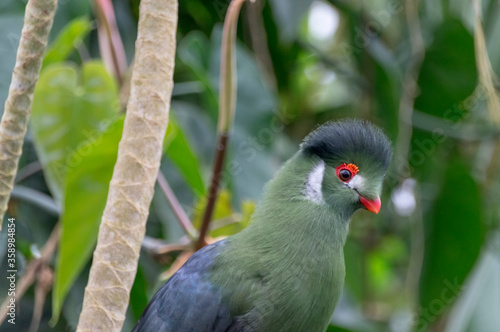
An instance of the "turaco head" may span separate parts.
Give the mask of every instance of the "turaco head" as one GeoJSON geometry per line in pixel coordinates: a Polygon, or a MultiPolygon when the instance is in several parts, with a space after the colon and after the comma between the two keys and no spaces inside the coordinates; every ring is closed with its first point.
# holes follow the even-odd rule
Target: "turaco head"
{"type": "Polygon", "coordinates": [[[350,215],[356,210],[363,207],[372,212],[378,213],[381,205],[380,196],[384,177],[392,157],[392,150],[390,142],[380,129],[365,121],[350,119],[340,121],[325,123],[307,136],[301,146],[301,152],[308,157],[317,160],[317,164],[310,174],[306,186],[306,195],[310,195],[311,199],[329,204],[339,211],[343,211],[350,215]]]}

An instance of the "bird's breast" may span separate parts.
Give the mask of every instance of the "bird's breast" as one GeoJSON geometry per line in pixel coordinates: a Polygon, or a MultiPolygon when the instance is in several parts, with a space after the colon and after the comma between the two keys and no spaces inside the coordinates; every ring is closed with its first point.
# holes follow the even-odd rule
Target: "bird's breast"
{"type": "Polygon", "coordinates": [[[255,317],[251,318],[260,322],[258,331],[324,331],[329,323],[342,289],[345,276],[343,253],[336,253],[335,255],[319,260],[312,257],[305,261],[294,265],[285,266],[281,269],[276,269],[276,266],[265,275],[264,282],[254,308],[255,317]]]}

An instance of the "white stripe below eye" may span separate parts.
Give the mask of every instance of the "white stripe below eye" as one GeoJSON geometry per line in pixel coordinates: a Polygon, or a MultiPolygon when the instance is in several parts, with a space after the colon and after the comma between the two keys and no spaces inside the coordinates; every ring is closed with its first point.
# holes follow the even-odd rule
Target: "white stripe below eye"
{"type": "Polygon", "coordinates": [[[320,204],[324,203],[322,192],[322,183],[324,175],[325,169],[325,163],[322,159],[313,169],[309,174],[308,179],[306,183],[304,193],[307,199],[312,201],[315,203],[320,204]]]}
{"type": "Polygon", "coordinates": [[[355,189],[360,190],[358,189],[363,189],[364,184],[365,180],[361,175],[355,175],[349,182],[349,187],[355,189]]]}

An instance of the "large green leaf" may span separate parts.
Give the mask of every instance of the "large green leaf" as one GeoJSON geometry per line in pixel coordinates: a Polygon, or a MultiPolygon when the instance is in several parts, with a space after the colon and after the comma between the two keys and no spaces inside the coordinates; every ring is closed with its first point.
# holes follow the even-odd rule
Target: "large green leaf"
{"type": "Polygon", "coordinates": [[[61,32],[53,43],[52,43],[47,51],[43,61],[43,68],[54,63],[60,62],[66,59],[76,47],[78,43],[82,43],[82,41],[89,33],[92,29],[92,25],[89,19],[85,17],[73,19],[61,32]]]}
{"type": "Polygon", "coordinates": [[[86,154],[74,154],[79,148],[87,146],[97,140],[100,134],[105,128],[108,121],[115,116],[118,104],[117,99],[117,88],[113,79],[108,73],[101,62],[87,62],[83,67],[80,75],[74,66],[67,64],[57,64],[47,67],[41,74],[40,79],[35,90],[32,111],[31,127],[33,134],[38,155],[43,166],[45,178],[52,194],[59,204],[62,200],[62,190],[67,170],[78,166],[83,160],[86,154]]]}
{"type": "Polygon", "coordinates": [[[415,109],[439,117],[452,121],[458,120],[462,114],[458,110],[458,104],[473,92],[477,83],[477,74],[474,51],[474,43],[472,35],[458,20],[450,19],[445,21],[435,30],[433,42],[426,51],[425,58],[422,64],[418,80],[420,94],[415,101],[415,109]]]}
{"type": "Polygon", "coordinates": [[[77,166],[68,169],[64,191],[64,206],[62,218],[62,230],[53,295],[53,316],[56,320],[68,291],[90,257],[96,242],[100,222],[105,205],[109,186],[117,156],[118,146],[122,133],[123,125],[123,119],[110,124],[106,132],[97,136],[95,142],[81,147],[75,152],[76,156],[85,156],[77,166]]]}
{"type": "Polygon", "coordinates": [[[451,312],[445,332],[473,332],[477,331],[486,332],[496,332],[500,326],[500,317],[498,314],[500,311],[500,231],[493,235],[492,233],[490,247],[483,251],[482,256],[475,268],[473,274],[468,280],[467,286],[451,312]]]}
{"type": "Polygon", "coordinates": [[[201,175],[200,164],[185,136],[183,132],[171,114],[167,131],[164,142],[164,148],[167,154],[174,163],[176,164],[180,171],[195,193],[200,196],[205,194],[205,186],[201,175]]]}
{"type": "Polygon", "coordinates": [[[425,250],[420,285],[420,302],[419,319],[416,323],[417,329],[424,330],[434,324],[444,312],[447,306],[453,302],[459,293],[464,281],[477,259],[484,239],[484,234],[481,194],[478,186],[471,175],[471,170],[461,160],[456,160],[449,163],[445,175],[444,183],[438,196],[434,203],[433,212],[425,223],[425,250]]]}
{"type": "Polygon", "coordinates": [[[340,327],[332,325],[329,325],[327,329],[327,332],[350,332],[353,330],[350,330],[340,327]]]}
{"type": "Polygon", "coordinates": [[[148,303],[147,288],[147,280],[141,267],[142,266],[138,266],[137,273],[131,290],[130,297],[130,306],[133,312],[134,316],[134,320],[138,320],[142,314],[148,303]]]}
{"type": "MultiPolygon", "coordinates": [[[[414,108],[423,113],[444,120],[443,125],[455,125],[456,122],[463,121],[463,118],[469,110],[463,107],[463,101],[473,93],[477,83],[477,74],[474,51],[474,45],[472,36],[459,20],[447,19],[436,28],[433,42],[427,49],[418,80],[420,95],[416,98],[414,108]]],[[[450,144],[450,140],[446,141],[447,137],[441,137],[434,133],[443,133],[443,127],[424,122],[425,127],[413,129],[411,148],[409,156],[409,162],[415,177],[423,176],[427,179],[438,171],[443,165],[439,154],[450,149],[445,145],[438,149],[443,143],[450,144]]],[[[414,116],[414,123],[420,122],[414,116]]]]}

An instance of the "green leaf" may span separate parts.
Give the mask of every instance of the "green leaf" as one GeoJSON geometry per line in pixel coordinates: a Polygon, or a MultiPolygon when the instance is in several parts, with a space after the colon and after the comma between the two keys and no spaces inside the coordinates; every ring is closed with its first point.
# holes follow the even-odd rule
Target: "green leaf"
{"type": "Polygon", "coordinates": [[[469,31],[457,20],[450,19],[441,24],[434,33],[434,39],[427,51],[419,74],[418,83],[421,93],[415,101],[415,109],[439,117],[454,121],[459,120],[463,115],[463,110],[458,110],[458,104],[473,92],[477,83],[477,73],[475,59],[473,38],[469,31]]]}
{"type": "Polygon", "coordinates": [[[99,133],[105,130],[110,120],[115,117],[118,103],[117,98],[117,88],[113,79],[108,73],[101,62],[87,62],[83,67],[80,75],[74,66],[66,64],[56,64],[48,67],[42,71],[39,81],[35,90],[32,111],[31,127],[37,152],[42,165],[46,181],[50,190],[56,201],[60,204],[62,200],[62,190],[67,170],[76,167],[81,163],[87,153],[83,151],[81,155],[73,153],[79,149],[90,145],[98,139],[99,133]]]}
{"type": "Polygon", "coordinates": [[[326,332],[350,332],[353,330],[350,330],[340,327],[332,325],[329,325],[326,332]]]}
{"type": "MultiPolygon", "coordinates": [[[[469,110],[465,109],[462,102],[473,93],[477,83],[477,73],[475,59],[473,38],[460,21],[449,19],[436,28],[433,43],[428,48],[421,69],[418,80],[420,95],[416,98],[414,108],[424,114],[428,114],[445,120],[444,125],[455,125],[455,123],[463,120],[469,110]]],[[[415,177],[437,174],[436,169],[442,168],[442,161],[436,156],[440,153],[450,149],[446,145],[439,147],[446,141],[446,137],[436,134],[443,132],[442,128],[425,123],[429,126],[425,131],[415,127],[412,136],[411,150],[409,156],[409,161],[415,177]]]]}
{"type": "Polygon", "coordinates": [[[147,284],[147,280],[144,274],[143,270],[141,266],[138,266],[137,273],[131,290],[130,297],[130,306],[134,315],[135,320],[138,320],[142,314],[148,303],[147,289],[148,285],[147,284]]]}
{"type": "Polygon", "coordinates": [[[87,17],[82,17],[73,20],[61,31],[56,40],[52,43],[45,56],[43,62],[42,69],[51,64],[63,61],[67,58],[79,43],[89,34],[92,29],[92,25],[90,21],[87,17]]]}
{"type": "Polygon", "coordinates": [[[63,215],[61,220],[62,229],[53,295],[53,321],[57,320],[62,305],[69,289],[89,259],[95,246],[102,214],[105,206],[109,186],[117,156],[119,142],[121,138],[123,126],[123,119],[109,124],[106,132],[97,136],[95,142],[83,146],[75,152],[74,157],[82,156],[81,162],[76,166],[69,169],[66,178],[63,215]]]}
{"type": "Polygon", "coordinates": [[[217,96],[214,84],[210,78],[208,67],[211,54],[209,42],[205,36],[200,31],[195,31],[190,33],[180,41],[177,51],[177,53],[181,63],[185,64],[194,76],[201,84],[205,93],[202,93],[203,103],[210,116],[215,120],[217,119],[218,107],[218,96],[217,96]]]}
{"type": "Polygon", "coordinates": [[[425,221],[425,251],[419,288],[420,300],[419,321],[415,322],[418,330],[425,330],[438,320],[445,310],[455,299],[459,293],[466,277],[477,260],[484,237],[481,194],[478,186],[471,175],[471,169],[461,161],[455,160],[449,163],[445,175],[444,183],[438,197],[435,201],[430,218],[425,221]]]}
{"type": "Polygon", "coordinates": [[[164,150],[170,158],[177,166],[182,174],[193,190],[197,195],[201,196],[205,194],[205,186],[201,175],[200,164],[185,136],[181,128],[180,128],[172,114],[171,114],[167,131],[164,142],[164,150]]]}
{"type": "Polygon", "coordinates": [[[450,315],[445,332],[453,332],[496,331],[500,325],[500,317],[498,314],[500,311],[500,231],[490,237],[491,242],[490,247],[483,251],[482,256],[475,268],[473,274],[468,281],[467,286],[454,307],[450,315]]]}

